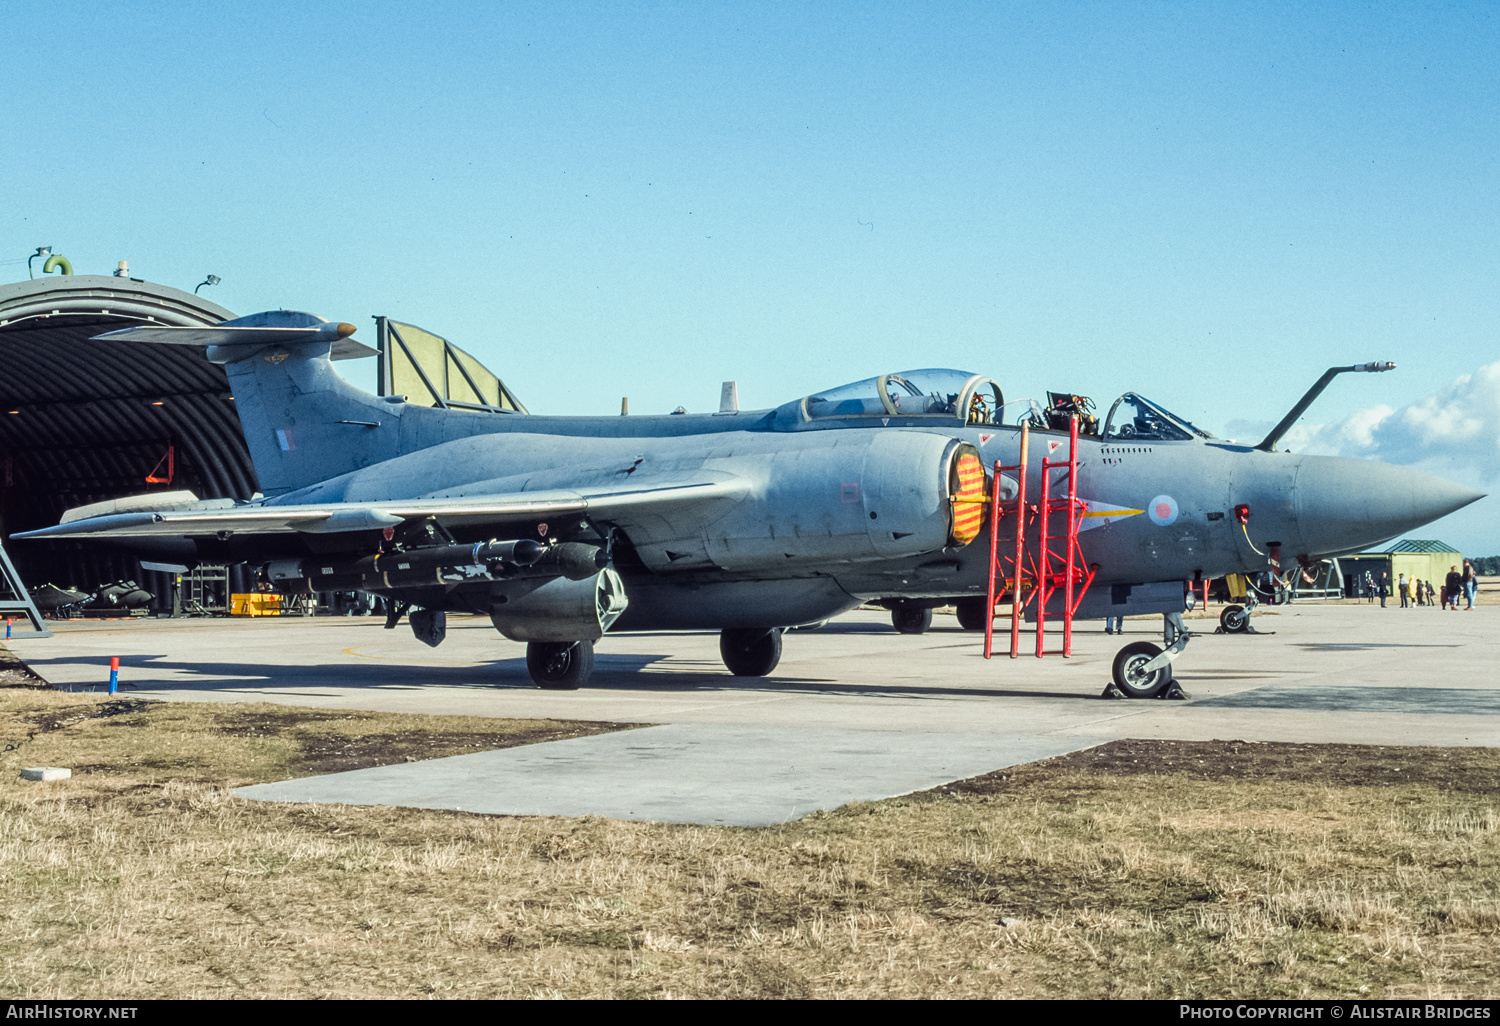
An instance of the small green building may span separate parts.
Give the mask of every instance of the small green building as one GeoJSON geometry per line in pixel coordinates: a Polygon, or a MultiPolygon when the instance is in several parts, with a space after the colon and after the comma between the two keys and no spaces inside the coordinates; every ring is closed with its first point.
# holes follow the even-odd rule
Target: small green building
{"type": "Polygon", "coordinates": [[[1345,597],[1362,596],[1361,583],[1366,571],[1370,572],[1372,580],[1378,585],[1382,573],[1388,574],[1392,587],[1402,574],[1432,584],[1434,589],[1441,590],[1451,566],[1462,570],[1463,556],[1449,544],[1437,540],[1402,539],[1381,552],[1369,552],[1341,557],[1337,560],[1344,580],[1345,597]]]}

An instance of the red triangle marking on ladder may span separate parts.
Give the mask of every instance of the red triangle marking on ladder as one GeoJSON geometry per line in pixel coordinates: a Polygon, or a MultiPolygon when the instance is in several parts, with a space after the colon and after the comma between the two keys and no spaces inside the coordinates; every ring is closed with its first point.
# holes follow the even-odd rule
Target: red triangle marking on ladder
{"type": "Polygon", "coordinates": [[[1049,441],[1048,445],[1049,449],[1049,453],[1056,451],[1056,449],[1060,447],[1061,443],[1058,441],[1049,441]]]}

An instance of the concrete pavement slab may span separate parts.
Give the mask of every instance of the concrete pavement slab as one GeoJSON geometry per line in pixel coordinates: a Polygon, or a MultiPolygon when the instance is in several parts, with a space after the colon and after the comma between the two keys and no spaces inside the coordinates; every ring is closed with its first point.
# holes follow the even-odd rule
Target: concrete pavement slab
{"type": "Polygon", "coordinates": [[[1313,685],[1297,687],[1272,685],[1234,695],[1203,700],[1199,706],[1210,708],[1273,708],[1327,711],[1370,712],[1390,712],[1421,715],[1461,715],[1500,716],[1500,691],[1483,689],[1383,687],[1329,686],[1313,685]]]}
{"type": "Polygon", "coordinates": [[[402,806],[514,815],[603,816],[624,819],[751,826],[771,825],[857,800],[877,800],[1078,749],[1077,741],[1028,735],[932,734],[809,728],[751,727],[710,724],[677,724],[244,787],[234,793],[256,800],[402,806]]]}

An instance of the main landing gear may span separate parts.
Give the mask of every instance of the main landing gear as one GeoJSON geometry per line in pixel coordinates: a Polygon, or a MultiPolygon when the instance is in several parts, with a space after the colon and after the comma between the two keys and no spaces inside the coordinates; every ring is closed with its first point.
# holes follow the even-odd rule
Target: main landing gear
{"type": "Polygon", "coordinates": [[[920,607],[902,604],[891,608],[892,624],[897,632],[905,634],[924,634],[930,629],[933,618],[933,611],[931,607],[920,607]]]}
{"type": "MultiPolygon", "coordinates": [[[[530,642],[527,646],[527,668],[533,682],[540,688],[548,690],[575,690],[587,683],[594,666],[594,649],[592,641],[585,640],[576,642],[530,642]]],[[[751,677],[765,676],[773,672],[780,660],[782,649],[782,629],[751,628],[747,629],[726,629],[721,632],[720,649],[725,666],[734,676],[751,677]]]]}
{"type": "Polygon", "coordinates": [[[991,617],[994,611],[988,608],[988,601],[986,596],[969,596],[958,599],[955,603],[955,609],[958,622],[963,629],[971,631],[981,631],[985,629],[987,617],[987,612],[991,617]]]}
{"type": "Polygon", "coordinates": [[[1164,641],[1168,644],[1165,649],[1149,642],[1139,641],[1124,646],[1117,654],[1112,665],[1112,683],[1105,691],[1105,697],[1112,697],[1112,690],[1127,698],[1153,698],[1186,697],[1173,679],[1172,664],[1185,649],[1191,636],[1184,624],[1180,613],[1164,614],[1164,641]]]}
{"type": "Polygon", "coordinates": [[[534,683],[540,688],[550,690],[574,690],[586,683],[592,671],[594,660],[593,642],[588,640],[574,642],[530,642],[527,646],[527,669],[534,683]]]}
{"type": "Polygon", "coordinates": [[[733,675],[755,677],[768,675],[775,669],[781,656],[782,638],[780,629],[740,628],[726,628],[721,632],[720,649],[723,662],[733,675]]]}

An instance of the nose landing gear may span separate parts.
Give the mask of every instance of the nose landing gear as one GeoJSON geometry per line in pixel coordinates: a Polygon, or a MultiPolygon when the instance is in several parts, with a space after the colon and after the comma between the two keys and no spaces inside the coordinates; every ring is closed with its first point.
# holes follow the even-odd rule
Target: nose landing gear
{"type": "Polygon", "coordinates": [[[1112,666],[1112,685],[1128,698],[1152,698],[1172,684],[1172,671],[1170,663],[1148,670],[1147,666],[1155,663],[1164,650],[1151,642],[1139,641],[1125,646],[1117,653],[1112,666]]]}
{"type": "Polygon", "coordinates": [[[1222,610],[1219,618],[1220,628],[1223,633],[1246,633],[1251,632],[1250,617],[1250,609],[1237,605],[1231,605],[1222,610]]]}
{"type": "Polygon", "coordinates": [[[1105,697],[1113,697],[1112,691],[1128,698],[1179,698],[1186,697],[1173,679],[1172,664],[1184,651],[1191,637],[1184,624],[1180,613],[1164,613],[1164,641],[1168,643],[1165,649],[1149,642],[1134,642],[1123,647],[1117,654],[1112,665],[1112,683],[1105,691],[1105,697]]]}

